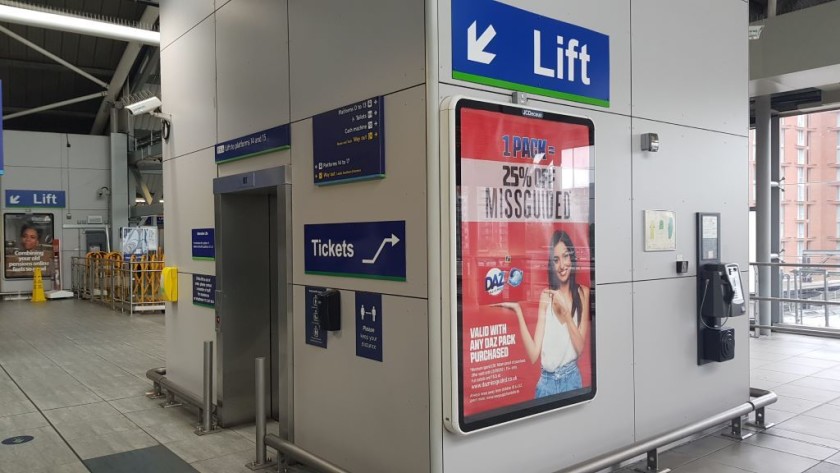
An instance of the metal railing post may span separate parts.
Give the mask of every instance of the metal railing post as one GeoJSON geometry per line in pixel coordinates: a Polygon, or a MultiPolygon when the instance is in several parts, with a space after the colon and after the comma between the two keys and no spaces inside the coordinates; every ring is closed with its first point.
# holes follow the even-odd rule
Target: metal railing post
{"type": "Polygon", "coordinates": [[[266,398],[265,394],[266,388],[265,361],[265,357],[259,357],[255,359],[255,390],[256,442],[256,454],[255,461],[245,466],[252,470],[258,470],[276,466],[276,462],[267,457],[266,452],[265,438],[266,434],[266,398]]]}
{"type": "Polygon", "coordinates": [[[213,422],[212,415],[212,406],[213,356],[213,341],[204,341],[204,362],[203,385],[203,396],[202,419],[202,424],[194,430],[197,435],[204,435],[219,432],[221,429],[213,422]]]}
{"type": "MultiPolygon", "coordinates": [[[[829,287],[828,282],[828,271],[826,269],[823,274],[824,278],[823,286],[824,292],[824,301],[828,303],[828,291],[829,287]]],[[[829,305],[824,303],[824,309],[825,327],[830,327],[829,317],[830,313],[829,312],[829,305]]]]}

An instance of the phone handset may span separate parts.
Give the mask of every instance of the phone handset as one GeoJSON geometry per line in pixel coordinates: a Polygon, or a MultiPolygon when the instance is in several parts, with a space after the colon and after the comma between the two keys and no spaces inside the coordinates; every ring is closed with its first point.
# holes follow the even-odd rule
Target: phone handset
{"type": "Polygon", "coordinates": [[[728,283],[731,294],[729,298],[729,303],[732,304],[732,303],[740,305],[744,304],[745,300],[744,299],[740,276],[739,268],[737,264],[731,263],[725,265],[726,277],[726,282],[728,283]]]}

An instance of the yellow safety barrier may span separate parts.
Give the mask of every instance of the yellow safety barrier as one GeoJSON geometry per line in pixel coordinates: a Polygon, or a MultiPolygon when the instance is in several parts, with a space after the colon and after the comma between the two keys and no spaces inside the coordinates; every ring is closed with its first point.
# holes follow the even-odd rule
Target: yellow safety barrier
{"type": "Polygon", "coordinates": [[[163,299],[160,294],[160,278],[164,263],[162,251],[146,255],[134,255],[127,262],[120,252],[90,252],[83,258],[72,258],[72,288],[77,297],[107,303],[115,309],[119,306],[123,310],[128,309],[131,313],[145,311],[160,311],[164,309],[163,299]]]}

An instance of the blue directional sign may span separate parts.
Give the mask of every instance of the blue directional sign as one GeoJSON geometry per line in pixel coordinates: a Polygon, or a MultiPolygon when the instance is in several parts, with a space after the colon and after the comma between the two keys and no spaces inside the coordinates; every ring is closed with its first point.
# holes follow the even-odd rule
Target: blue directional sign
{"type": "Polygon", "coordinates": [[[406,281],[406,248],[405,221],[385,221],[383,222],[362,222],[331,224],[310,224],[304,226],[304,236],[305,254],[304,269],[306,274],[401,281],[406,281]]]}
{"type": "Polygon", "coordinates": [[[6,189],[5,196],[6,207],[31,208],[35,207],[48,208],[62,208],[66,207],[66,199],[64,191],[52,190],[14,190],[6,189]]]}
{"type": "Polygon", "coordinates": [[[217,164],[252,157],[270,152],[289,148],[291,143],[290,132],[290,126],[286,124],[230,140],[216,145],[215,160],[217,164]]]}
{"type": "Polygon", "coordinates": [[[377,293],[360,292],[356,292],[355,296],[356,316],[356,355],[362,357],[377,361],[383,361],[382,349],[383,337],[382,322],[383,318],[382,301],[382,295],[377,293]]]}
{"type": "Polygon", "coordinates": [[[214,228],[200,228],[198,229],[192,229],[191,233],[192,249],[192,259],[199,260],[215,260],[215,251],[214,228]]]}
{"type": "Polygon", "coordinates": [[[317,115],[313,117],[313,147],[314,183],[320,185],[332,184],[385,177],[384,126],[384,100],[381,95],[317,115]]]}
{"type": "Polygon", "coordinates": [[[452,0],[452,62],[453,78],[491,86],[595,105],[608,107],[610,98],[610,53],[608,36],[585,28],[536,14],[492,0],[452,0]]]}

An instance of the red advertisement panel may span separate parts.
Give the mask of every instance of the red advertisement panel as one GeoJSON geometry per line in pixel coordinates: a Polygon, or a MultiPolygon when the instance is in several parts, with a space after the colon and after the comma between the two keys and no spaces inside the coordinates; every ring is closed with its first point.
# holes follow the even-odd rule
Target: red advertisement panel
{"type": "Polygon", "coordinates": [[[594,128],[590,120],[509,106],[462,100],[456,110],[456,177],[458,293],[459,419],[462,431],[470,431],[591,399],[595,395],[594,318],[594,128]]]}

